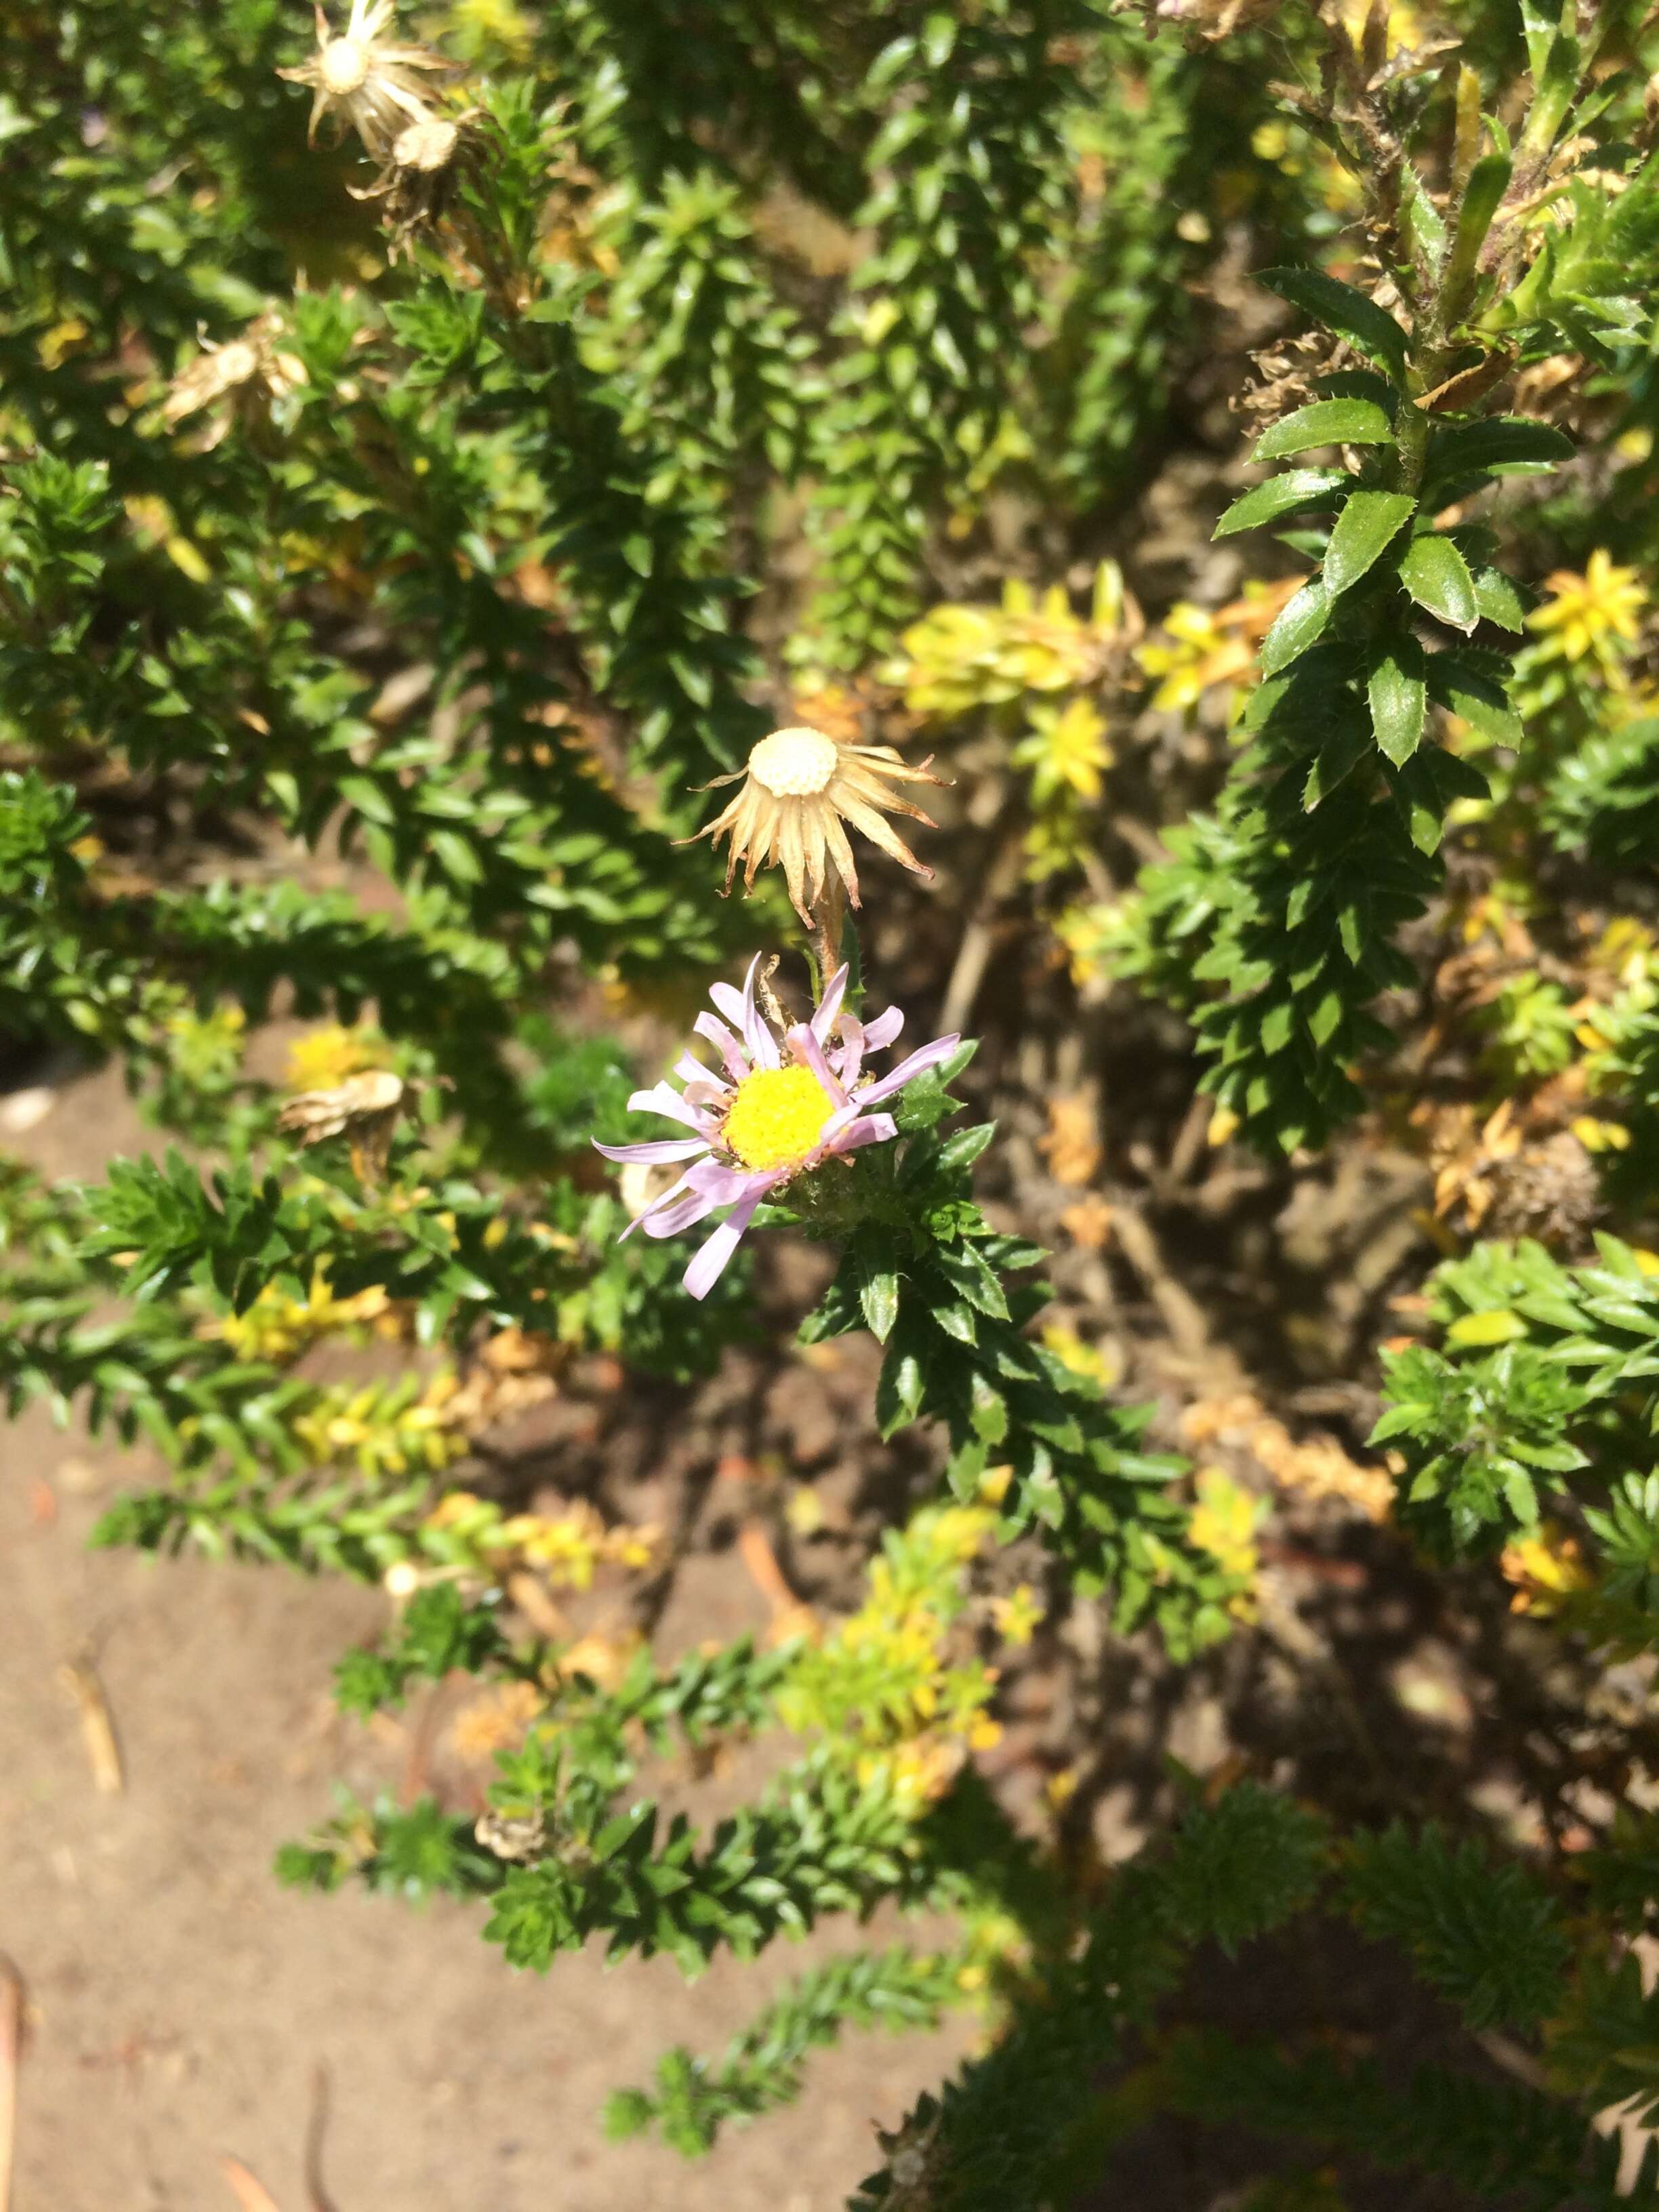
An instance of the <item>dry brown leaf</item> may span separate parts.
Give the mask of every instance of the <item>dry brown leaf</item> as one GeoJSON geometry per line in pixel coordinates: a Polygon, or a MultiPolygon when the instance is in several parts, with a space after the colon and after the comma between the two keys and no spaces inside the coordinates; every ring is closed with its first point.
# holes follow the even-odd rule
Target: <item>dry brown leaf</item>
{"type": "Polygon", "coordinates": [[[1334,1438],[1319,1434],[1300,1442],[1250,1394],[1240,1393],[1224,1399],[1198,1400],[1182,1419],[1182,1435],[1191,1445],[1218,1443],[1249,1454],[1280,1488],[1316,1499],[1337,1498],[1376,1522],[1387,1519],[1392,1510],[1395,1485],[1383,1468],[1364,1466],[1352,1460],[1334,1438]]]}
{"type": "Polygon", "coordinates": [[[1056,1182],[1077,1187],[1087,1185],[1098,1170],[1103,1156],[1097,1136],[1093,1100],[1085,1091],[1062,1096],[1049,1102],[1049,1130],[1037,1143],[1056,1182]]]}
{"type": "Polygon", "coordinates": [[[450,1724],[450,1741],[458,1756],[471,1763],[483,1764],[500,1752],[516,1749],[522,1743],[529,1726],[545,1708],[546,1696],[533,1682],[516,1681],[497,1686],[464,1705],[450,1724]]]}
{"type": "Polygon", "coordinates": [[[1092,1193],[1062,1211],[1060,1216],[1060,1225],[1073,1242],[1085,1250],[1101,1250],[1109,1240],[1113,1223],[1113,1208],[1103,1199],[1092,1193]]]}
{"type": "Polygon", "coordinates": [[[568,1634],[569,1622],[538,1578],[522,1569],[509,1573],[506,1585],[507,1597],[526,1617],[537,1633],[552,1641],[561,1641],[568,1634]]]}

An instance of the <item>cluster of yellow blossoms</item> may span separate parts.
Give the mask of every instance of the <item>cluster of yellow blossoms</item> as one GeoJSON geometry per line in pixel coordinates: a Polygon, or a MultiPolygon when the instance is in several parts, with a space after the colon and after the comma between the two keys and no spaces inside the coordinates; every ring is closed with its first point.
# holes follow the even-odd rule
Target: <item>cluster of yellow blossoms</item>
{"type": "MultiPolygon", "coordinates": [[[[862,1781],[884,1780],[902,1804],[919,1811],[943,1793],[969,1754],[994,1747],[1002,1731],[988,1712],[998,1672],[963,1648],[958,1631],[969,1606],[967,1569],[991,1540],[997,1517],[987,1506],[925,1507],[903,1529],[887,1533],[882,1555],[872,1565],[865,1604],[819,1643],[805,1646],[776,1699],[780,1718],[796,1733],[820,1734],[848,1747],[862,1781]]],[[[1027,1641],[1041,1613],[1033,1593],[1024,1585],[993,1607],[998,1632],[1010,1642],[1027,1641]]]]}

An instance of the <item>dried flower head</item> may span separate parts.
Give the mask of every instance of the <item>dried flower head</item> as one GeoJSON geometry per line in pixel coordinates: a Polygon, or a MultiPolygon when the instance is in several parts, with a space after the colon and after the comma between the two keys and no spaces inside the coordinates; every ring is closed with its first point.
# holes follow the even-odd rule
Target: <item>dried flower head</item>
{"type": "Polygon", "coordinates": [[[313,142],[324,113],[337,112],[357,131],[372,158],[386,163],[410,126],[434,121],[427,88],[416,73],[444,68],[443,58],[424,46],[389,40],[383,35],[394,21],[393,0],[353,0],[346,27],[338,36],[331,35],[320,5],[316,9],[317,46],[312,56],[298,67],[277,71],[283,78],[312,87],[314,95],[308,134],[313,142]]]}
{"type": "Polygon", "coordinates": [[[237,337],[217,343],[203,337],[201,352],[171,381],[162,409],[162,420],[170,429],[189,416],[228,398],[230,404],[210,430],[208,444],[217,444],[239,415],[261,414],[307,381],[304,366],[297,357],[279,349],[279,325],[266,315],[254,322],[237,337]]]}
{"type": "Polygon", "coordinates": [[[373,1070],[351,1076],[335,1088],[303,1092],[289,1100],[278,1116],[279,1127],[297,1136],[301,1146],[307,1146],[344,1133],[349,1137],[354,1167],[361,1177],[372,1180],[384,1170],[396,1123],[405,1105],[410,1088],[400,1077],[386,1070],[373,1070]]]}
{"type": "Polygon", "coordinates": [[[1113,0],[1109,11],[1113,14],[1138,14],[1144,17],[1150,34],[1155,35],[1159,27],[1165,22],[1184,25],[1196,35],[1210,40],[1219,40],[1272,14],[1280,0],[1113,0]]]}
{"type": "Polygon", "coordinates": [[[452,118],[428,112],[400,131],[374,184],[361,189],[349,187],[358,199],[381,201],[391,233],[392,258],[414,232],[434,222],[443,213],[477,134],[469,128],[480,111],[473,109],[452,118]]]}
{"type": "Polygon", "coordinates": [[[860,903],[857,872],[843,822],[850,825],[909,870],[928,879],[933,872],[919,861],[884,817],[890,812],[903,813],[933,827],[933,818],[892,788],[901,783],[942,784],[927,768],[907,765],[890,747],[851,744],[805,726],[775,731],[752,748],[745,771],[714,781],[709,789],[742,780],[742,789],[700,836],[715,841],[730,833],[726,890],[742,862],[745,892],[751,890],[758,867],[775,860],[782,866],[795,909],[807,921],[829,880],[831,862],[854,908],[860,903]]]}
{"type": "Polygon", "coordinates": [[[522,1815],[510,1815],[491,1807],[479,1816],[475,1825],[474,1834],[477,1842],[497,1857],[511,1863],[527,1863],[542,1856],[547,1844],[547,1828],[544,1815],[538,1810],[522,1815]]]}

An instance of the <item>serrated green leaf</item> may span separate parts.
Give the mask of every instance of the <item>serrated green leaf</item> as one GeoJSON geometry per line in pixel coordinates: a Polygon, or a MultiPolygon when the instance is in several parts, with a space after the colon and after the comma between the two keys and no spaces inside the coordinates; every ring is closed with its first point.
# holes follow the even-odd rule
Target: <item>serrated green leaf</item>
{"type": "Polygon", "coordinates": [[[1322,581],[1317,576],[1302,586],[1282,610],[1262,641],[1260,655],[1261,669],[1267,677],[1276,674],[1316,642],[1329,619],[1332,604],[1322,581]]]}
{"type": "Polygon", "coordinates": [[[1428,691],[1436,702],[1468,722],[1474,729],[1498,742],[1510,745],[1519,745],[1523,733],[1519,718],[1510,706],[1503,689],[1492,679],[1464,665],[1449,652],[1431,654],[1427,661],[1428,691]]]}
{"type": "Polygon", "coordinates": [[[1373,731],[1378,747],[1397,767],[1409,758],[1421,740],[1425,725],[1427,699],[1423,649],[1415,639],[1401,634],[1387,641],[1376,650],[1370,672],[1367,692],[1373,731]]]}
{"type": "Polygon", "coordinates": [[[1575,449],[1571,441],[1557,429],[1525,417],[1496,416],[1462,425],[1437,427],[1431,448],[1429,474],[1437,482],[1464,474],[1527,475],[1547,473],[1571,458],[1575,449]]]}
{"type": "Polygon", "coordinates": [[[1417,501],[1408,494],[1366,489],[1350,495],[1334,526],[1322,574],[1327,587],[1334,597],[1350,588],[1370,569],[1415,511],[1417,501]]]}
{"type": "Polygon", "coordinates": [[[1370,752],[1373,739],[1370,727],[1356,720],[1345,720],[1322,746],[1304,786],[1303,802],[1304,811],[1312,812],[1370,752]]]}
{"type": "Polygon", "coordinates": [[[1358,349],[1389,369],[1396,380],[1403,380],[1407,358],[1407,334],[1391,315],[1364,294],[1317,270],[1279,268],[1261,272],[1260,283],[1323,325],[1348,338],[1358,349]]]}
{"type": "Polygon", "coordinates": [[[1346,471],[1336,469],[1305,469],[1285,471],[1243,494],[1224,514],[1212,532],[1215,540],[1267,524],[1297,508],[1327,498],[1352,481],[1346,471]]]}
{"type": "Polygon", "coordinates": [[[1474,581],[1459,547],[1448,537],[1425,533],[1413,538],[1400,562],[1399,574],[1412,599],[1437,618],[1468,633],[1475,628],[1480,615],[1474,581]]]}
{"type": "Polygon", "coordinates": [[[970,1167],[991,1144],[996,1133],[996,1123],[988,1121],[957,1133],[941,1148],[939,1164],[945,1172],[958,1172],[970,1167]]]}
{"type": "Polygon", "coordinates": [[[1340,993],[1331,989],[1322,995],[1309,1018],[1308,1027],[1315,1042],[1322,1048],[1327,1045],[1341,1024],[1345,1003],[1340,993]]]}
{"type": "Polygon", "coordinates": [[[977,1340],[977,1331],[972,1310],[963,1302],[951,1302],[929,1308],[933,1322],[948,1336],[966,1346],[974,1346],[977,1340]]]}
{"type": "Polygon", "coordinates": [[[884,1344],[896,1320],[899,1308],[899,1278],[895,1269],[879,1264],[862,1251],[856,1256],[860,1305],[867,1328],[878,1341],[884,1344]]]}
{"type": "Polygon", "coordinates": [[[1529,598],[1515,581],[1496,567],[1487,566],[1476,570],[1473,580],[1479,613],[1482,617],[1510,632],[1519,634],[1524,632],[1527,617],[1530,611],[1529,598]]]}
{"type": "MultiPolygon", "coordinates": [[[[1513,175],[1513,161],[1507,153],[1494,150],[1480,156],[1472,167],[1458,211],[1451,270],[1472,271],[1477,257],[1513,175]]],[[[1460,297],[1467,300],[1468,293],[1460,287],[1460,297]]]]}
{"type": "Polygon", "coordinates": [[[1395,431],[1384,410],[1370,401],[1356,398],[1335,398],[1313,402],[1292,412],[1262,433],[1250,457],[1255,464],[1285,458],[1317,447],[1340,445],[1394,445],[1395,431]]]}
{"type": "Polygon", "coordinates": [[[1000,1278],[973,1241],[964,1240],[959,1243],[939,1245],[933,1255],[933,1263],[969,1303],[981,1311],[1001,1321],[1008,1318],[1007,1301],[1000,1278]]]}
{"type": "Polygon", "coordinates": [[[1261,1025],[1259,1035],[1261,1051],[1271,1056],[1281,1052],[1290,1042],[1293,1030],[1294,1013],[1291,1003],[1281,1001],[1269,1009],[1261,1025]]]}

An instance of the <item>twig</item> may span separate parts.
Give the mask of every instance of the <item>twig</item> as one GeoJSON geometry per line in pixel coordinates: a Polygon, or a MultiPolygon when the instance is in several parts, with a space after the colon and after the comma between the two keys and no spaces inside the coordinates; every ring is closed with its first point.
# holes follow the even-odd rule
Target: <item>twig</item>
{"type": "Polygon", "coordinates": [[[1017,885],[1024,858],[1022,842],[1015,837],[1006,846],[990,872],[976,902],[981,910],[966,925],[946,990],[940,1017],[940,1030],[945,1033],[962,1030],[969,1020],[1003,919],[995,911],[1017,885]]]}
{"type": "Polygon", "coordinates": [[[841,950],[846,899],[839,876],[830,874],[811,910],[817,963],[818,969],[818,990],[820,997],[841,964],[841,950]]]}
{"type": "Polygon", "coordinates": [[[307,2124],[304,2155],[304,2179],[308,2198],[307,2212],[337,2212],[337,2208],[327,2190],[322,2173],[322,2153],[330,2107],[330,2082],[326,2068],[320,2062],[313,2070],[312,2105],[307,2124]]]}
{"type": "Polygon", "coordinates": [[[110,1709],[101,1684],[90,1658],[83,1655],[66,1662],[58,1669],[58,1680],[74,1698],[78,1708],[82,1741],[96,1789],[102,1794],[120,1794],[124,1789],[124,1769],[110,1709]]]}
{"type": "Polygon", "coordinates": [[[1201,1308],[1170,1273],[1155,1237],[1146,1219],[1129,1200],[1113,1197],[1113,1226],[1121,1249],[1157,1304],[1168,1333],[1180,1352],[1192,1358],[1203,1358],[1210,1351],[1210,1332],[1201,1308]]]}
{"type": "Polygon", "coordinates": [[[1534,2091],[1547,2092],[1553,2087],[1547,2072],[1540,2062],[1510,2038],[1498,2030],[1475,2030],[1474,2039],[1494,2063],[1534,2091]]]}
{"type": "Polygon", "coordinates": [[[801,1601],[789,1584],[766,1532],[759,1521],[749,1520],[743,1524],[738,1534],[738,1547],[744,1565],[767,1601],[775,1620],[801,1611],[801,1601]]]}
{"type": "Polygon", "coordinates": [[[10,1960],[0,1953],[0,2212],[6,2212],[9,2204],[15,2151],[18,2076],[21,2061],[23,2021],[23,1985],[19,1972],[10,1960]]]}
{"type": "Polygon", "coordinates": [[[1172,1147],[1166,1170],[1166,1179],[1172,1186],[1187,1183],[1204,1151],[1215,1112],[1214,1102],[1203,1093],[1194,1097],[1172,1147]]]}
{"type": "Polygon", "coordinates": [[[243,2212],[280,2212],[280,2209],[270,2193],[242,2162],[233,2156],[226,2155],[221,2160],[221,2168],[243,2212]]]}

